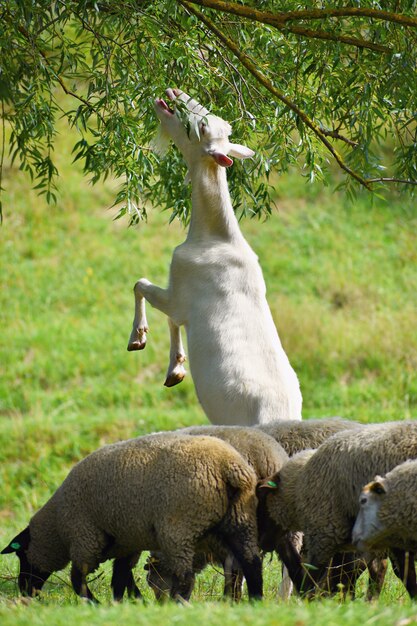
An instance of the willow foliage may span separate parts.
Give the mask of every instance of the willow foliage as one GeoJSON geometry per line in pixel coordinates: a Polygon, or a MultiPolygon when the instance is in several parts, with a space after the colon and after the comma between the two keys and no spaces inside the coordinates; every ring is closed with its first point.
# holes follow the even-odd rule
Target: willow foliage
{"type": "Polygon", "coordinates": [[[245,0],[239,3],[217,0],[106,0],[93,2],[89,0],[9,0],[0,6],[0,102],[3,130],[1,165],[9,148],[13,159],[32,177],[35,187],[53,202],[57,172],[53,152],[57,116],[64,116],[78,132],[73,150],[74,160],[81,160],[86,174],[94,183],[111,175],[123,181],[115,201],[133,222],[146,216],[146,206],[159,206],[186,220],[188,215],[189,191],[183,186],[184,166],[175,149],[161,160],[149,147],[157,125],[152,103],[169,86],[178,86],[233,124],[233,141],[250,144],[257,152],[256,159],[231,167],[230,184],[238,213],[262,214],[270,210],[270,174],[296,165],[306,177],[325,180],[329,164],[336,162],[344,176],[340,178],[350,192],[358,185],[372,190],[391,185],[413,190],[417,180],[416,104],[417,4],[414,0],[333,1],[331,9],[322,1],[270,0],[245,0]],[[5,129],[10,128],[6,146],[5,129]]]}

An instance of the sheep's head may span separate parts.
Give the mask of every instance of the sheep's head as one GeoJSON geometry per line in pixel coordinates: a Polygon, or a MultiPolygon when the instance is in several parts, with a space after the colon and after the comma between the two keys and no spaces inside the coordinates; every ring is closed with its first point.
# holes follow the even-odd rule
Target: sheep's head
{"type": "Polygon", "coordinates": [[[51,572],[47,573],[40,570],[29,561],[27,554],[31,540],[30,529],[27,527],[13,539],[1,552],[1,554],[15,553],[19,559],[20,563],[20,570],[18,579],[19,589],[22,594],[26,596],[32,597],[38,594],[46,580],[50,577],[51,572]]]}
{"type": "Polygon", "coordinates": [[[360,551],[366,553],[379,540],[383,537],[383,525],[379,517],[379,513],[387,492],[384,479],[378,476],[373,481],[364,486],[360,495],[359,502],[359,511],[352,532],[352,544],[360,551]]]}
{"type": "Polygon", "coordinates": [[[173,580],[172,573],[160,559],[157,553],[152,553],[144,566],[145,571],[147,571],[147,582],[154,592],[155,596],[158,601],[162,602],[168,599],[173,580]]]}
{"type": "Polygon", "coordinates": [[[189,167],[199,160],[206,159],[208,163],[214,162],[223,167],[227,167],[233,164],[232,156],[242,159],[252,157],[255,153],[244,145],[230,143],[229,138],[232,130],[230,124],[212,114],[203,106],[179,89],[166,89],[169,105],[163,98],[155,100],[155,111],[161,123],[159,138],[155,143],[156,149],[161,153],[166,147],[171,139],[182,153],[189,167]]]}

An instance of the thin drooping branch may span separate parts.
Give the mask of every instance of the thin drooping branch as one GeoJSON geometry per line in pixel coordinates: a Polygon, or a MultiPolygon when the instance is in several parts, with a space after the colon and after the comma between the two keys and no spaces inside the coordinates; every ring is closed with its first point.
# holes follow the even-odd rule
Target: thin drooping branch
{"type": "Polygon", "coordinates": [[[381,10],[369,8],[355,7],[312,9],[294,11],[280,12],[261,11],[253,7],[222,0],[189,0],[194,4],[216,10],[230,13],[253,20],[279,27],[291,21],[309,20],[350,17],[387,21],[414,28],[417,28],[417,18],[412,16],[381,10]]]}
{"type": "Polygon", "coordinates": [[[49,60],[47,56],[43,50],[37,45],[33,38],[27,30],[23,26],[19,25],[17,27],[19,31],[36,49],[49,69],[56,79],[65,93],[78,100],[87,106],[91,110],[96,113],[104,124],[104,119],[91,103],[68,88],[65,83],[61,76],[52,68],[49,60]]]}
{"type": "Polygon", "coordinates": [[[177,0],[199,19],[239,60],[244,67],[252,74],[254,78],[276,98],[297,114],[306,126],[310,128],[313,132],[331,153],[341,168],[366,188],[370,188],[368,181],[355,171],[350,168],[344,161],[342,157],[327,138],[323,131],[303,110],[272,84],[270,80],[262,73],[258,69],[250,57],[243,52],[236,43],[227,36],[206,16],[194,7],[186,0],[177,0]]]}
{"type": "Polygon", "coordinates": [[[332,130],[321,127],[321,129],[324,135],[344,142],[353,147],[357,147],[358,143],[351,139],[341,134],[338,129],[332,130]]]}
{"type": "MultiPolygon", "coordinates": [[[[2,109],[2,116],[1,114],[2,122],[2,143],[0,153],[0,194],[3,190],[2,186],[3,178],[3,172],[5,152],[5,120],[4,99],[1,103],[2,109]]],[[[2,223],[3,219],[2,204],[0,199],[0,224],[2,223]]]]}

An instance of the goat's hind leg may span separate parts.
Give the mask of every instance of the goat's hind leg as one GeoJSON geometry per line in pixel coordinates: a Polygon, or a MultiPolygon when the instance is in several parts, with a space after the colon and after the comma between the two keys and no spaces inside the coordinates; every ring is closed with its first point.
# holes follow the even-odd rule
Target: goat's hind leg
{"type": "Polygon", "coordinates": [[[181,383],[187,373],[183,364],[186,359],[181,337],[180,327],[173,322],[171,318],[168,317],[168,322],[170,333],[170,359],[164,386],[171,387],[181,383]]]}

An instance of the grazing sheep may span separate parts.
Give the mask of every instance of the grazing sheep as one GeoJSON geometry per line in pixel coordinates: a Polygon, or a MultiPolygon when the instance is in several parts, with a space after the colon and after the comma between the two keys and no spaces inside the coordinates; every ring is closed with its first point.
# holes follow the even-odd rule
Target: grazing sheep
{"type": "MultiPolygon", "coordinates": [[[[283,449],[273,438],[259,430],[250,427],[232,426],[211,426],[193,426],[176,431],[177,433],[195,436],[213,436],[221,439],[232,445],[253,468],[259,480],[264,478],[278,471],[289,458],[283,449]]],[[[229,550],[214,537],[210,537],[201,543],[195,556],[193,566],[195,575],[210,563],[223,565],[225,580],[224,595],[229,596],[234,600],[239,600],[241,596],[242,570],[238,563],[233,559],[229,550]]],[[[169,592],[171,586],[173,573],[168,564],[165,555],[160,552],[152,552],[145,567],[148,572],[147,580],[154,592],[157,599],[163,599],[169,592]]]]}
{"type": "MultiPolygon", "coordinates": [[[[189,599],[193,582],[193,562],[196,546],[202,536],[212,534],[225,545],[240,563],[247,582],[249,597],[256,598],[262,597],[262,566],[257,543],[256,504],[256,474],[234,448],[225,442],[213,437],[194,437],[172,433],[159,433],[106,446],[92,453],[74,467],[52,497],[32,518],[28,527],[13,539],[2,553],[15,552],[20,560],[19,589],[30,597],[40,590],[50,574],[72,562],[71,579],[74,590],[78,595],[94,600],[86,581],[87,574],[95,570],[101,561],[112,558],[121,559],[124,566],[144,550],[162,550],[173,573],[170,597],[189,599]]],[[[120,595],[119,580],[116,575],[113,591],[116,598],[120,595]]],[[[131,587],[131,581],[121,578],[120,585],[131,587]]]]}
{"type": "MultiPolygon", "coordinates": [[[[333,436],[322,444],[316,452],[306,451],[292,457],[278,474],[264,484],[268,493],[262,506],[262,514],[276,525],[276,531],[301,530],[304,534],[306,553],[305,561],[315,568],[309,571],[306,580],[302,580],[304,575],[300,569],[295,582],[299,590],[310,591],[322,576],[332,557],[340,552],[354,550],[351,539],[352,528],[359,509],[358,500],[361,489],[377,472],[384,473],[407,459],[417,457],[417,423],[412,421],[369,425],[365,428],[342,432],[333,436]]],[[[416,593],[411,578],[407,588],[411,596],[416,593]]],[[[397,560],[402,556],[393,553],[397,560]]],[[[259,487],[258,494],[264,490],[259,487]]]]}
{"type": "Polygon", "coordinates": [[[261,430],[274,438],[282,446],[289,456],[292,456],[298,452],[308,449],[315,449],[331,436],[339,432],[354,429],[362,428],[365,426],[355,421],[343,419],[339,417],[333,417],[331,418],[309,419],[300,421],[290,420],[282,420],[255,426],[255,428],[261,430]]]}
{"type": "Polygon", "coordinates": [[[359,499],[360,508],[352,532],[352,543],[361,551],[367,552],[387,548],[395,548],[417,551],[417,460],[409,460],[397,466],[383,477],[378,476],[364,487],[359,499]]]}
{"type": "MultiPolygon", "coordinates": [[[[281,444],[289,456],[292,456],[298,452],[308,449],[315,449],[324,441],[334,434],[346,430],[364,427],[360,423],[338,417],[311,419],[301,421],[289,420],[282,420],[255,426],[256,429],[264,432],[272,436],[277,442],[281,444]]],[[[284,571],[283,573],[286,590],[281,597],[288,597],[291,593],[291,583],[287,579],[288,572],[284,571]]],[[[299,532],[297,543],[297,550],[300,551],[302,544],[302,536],[299,532]]],[[[334,583],[329,583],[329,588],[336,588],[338,583],[336,578],[334,583]]],[[[343,585],[343,574],[341,580],[343,585]]],[[[334,566],[331,571],[335,571],[334,566]]],[[[341,566],[337,571],[341,571],[341,566]]]]}
{"type": "Polygon", "coordinates": [[[135,315],[127,350],[140,350],[145,347],[148,328],[145,309],[145,300],[168,316],[171,340],[170,361],[165,385],[171,386],[183,380],[185,355],[181,340],[180,326],[185,325],[191,371],[198,398],[211,423],[249,425],[283,419],[301,420],[302,398],[297,377],[282,346],[265,296],[266,288],[257,257],[243,237],[231,203],[225,169],[234,163],[228,154],[242,159],[252,156],[253,151],[244,146],[230,143],[231,126],[178,89],[168,89],[167,94],[173,105],[173,111],[162,98],[155,101],[155,109],[163,131],[175,143],[186,161],[192,186],[192,209],[187,239],[175,249],[171,262],[168,287],[163,289],[142,278],[134,285],[135,315]]]}

